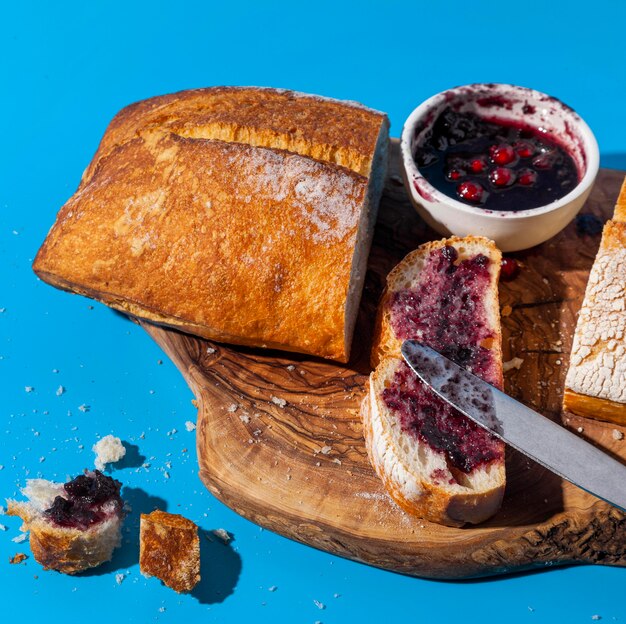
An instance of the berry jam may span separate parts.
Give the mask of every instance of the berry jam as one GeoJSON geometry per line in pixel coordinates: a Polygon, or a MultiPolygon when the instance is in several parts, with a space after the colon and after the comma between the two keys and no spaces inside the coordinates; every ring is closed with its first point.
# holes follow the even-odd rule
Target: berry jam
{"type": "Polygon", "coordinates": [[[449,196],[474,206],[497,211],[515,211],[535,208],[560,199],[576,187],[579,181],[579,173],[572,157],[554,138],[542,131],[526,125],[502,121],[491,121],[469,112],[457,112],[447,107],[437,118],[422,144],[415,149],[414,157],[421,174],[437,189],[449,196]]]}
{"type": "Polygon", "coordinates": [[[59,526],[84,530],[106,518],[112,511],[104,511],[103,506],[107,503],[112,502],[112,509],[116,513],[121,513],[123,504],[120,494],[121,483],[95,469],[94,473],[86,473],[77,477],[63,486],[67,496],[57,496],[51,507],[43,513],[46,517],[59,526]]]}
{"type": "MultiPolygon", "coordinates": [[[[488,325],[482,302],[490,281],[489,270],[490,259],[481,254],[459,262],[457,250],[450,245],[430,253],[421,272],[419,283],[412,289],[396,292],[391,303],[391,325],[398,339],[416,339],[435,349],[488,382],[496,385],[500,384],[499,372],[491,350],[485,347],[495,337],[488,325]]],[[[435,450],[444,453],[450,466],[466,474],[483,464],[503,457],[502,445],[498,440],[439,398],[402,362],[395,373],[393,383],[383,391],[383,400],[388,408],[397,413],[403,431],[416,436],[435,450]]]]}

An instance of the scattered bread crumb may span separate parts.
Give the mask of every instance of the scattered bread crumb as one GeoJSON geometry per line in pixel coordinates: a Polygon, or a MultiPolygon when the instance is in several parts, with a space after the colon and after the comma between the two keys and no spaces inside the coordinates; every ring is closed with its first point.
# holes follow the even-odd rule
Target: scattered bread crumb
{"type": "Polygon", "coordinates": [[[61,385],[57,388],[56,392],[56,396],[60,396],[64,394],[65,390],[65,388],[61,385]]]}
{"type": "Polygon", "coordinates": [[[123,445],[121,439],[111,435],[107,435],[93,445],[92,450],[96,453],[95,466],[98,470],[104,470],[107,463],[114,463],[122,459],[126,453],[126,449],[123,445]]]}
{"type": "Polygon", "coordinates": [[[185,427],[188,432],[190,432],[196,429],[196,424],[191,421],[186,421],[185,423],[185,427]]]}
{"type": "Polygon", "coordinates": [[[12,564],[19,564],[26,560],[28,557],[26,554],[22,553],[16,553],[14,556],[9,558],[9,563],[12,564]]]}
{"type": "Polygon", "coordinates": [[[210,355],[214,354],[216,351],[216,349],[211,347],[209,347],[206,349],[206,353],[210,355]]]}
{"type": "Polygon", "coordinates": [[[506,362],[503,362],[503,372],[505,373],[513,369],[517,369],[519,370],[521,366],[524,361],[523,358],[515,357],[510,360],[506,362]]]}
{"type": "Polygon", "coordinates": [[[325,455],[329,454],[332,449],[332,447],[330,446],[325,446],[321,448],[321,453],[325,455]]]}
{"type": "Polygon", "coordinates": [[[273,403],[281,408],[285,408],[286,404],[287,406],[287,402],[285,399],[279,398],[275,396],[271,396],[271,399],[272,403],[273,403]]]}
{"type": "Polygon", "coordinates": [[[295,370],[295,366],[293,365],[288,365],[287,368],[287,370],[291,371],[295,370]]]}
{"type": "Polygon", "coordinates": [[[577,430],[579,433],[583,433],[584,432],[584,428],[581,426],[580,425],[577,429],[577,430]]]}
{"type": "MultiPolygon", "coordinates": [[[[211,534],[219,539],[225,545],[229,544],[233,540],[232,535],[228,533],[225,529],[221,528],[210,531],[211,534]]],[[[207,535],[208,538],[211,539],[208,534],[207,535]]]]}
{"type": "Polygon", "coordinates": [[[122,585],[120,584],[125,580],[126,576],[124,573],[119,573],[115,575],[115,579],[118,585],[122,585]]]}
{"type": "Polygon", "coordinates": [[[315,605],[316,605],[318,609],[322,610],[326,608],[325,604],[319,601],[314,599],[313,601],[315,605]]]}
{"type": "Polygon", "coordinates": [[[622,440],[624,437],[624,433],[616,429],[613,429],[612,434],[613,439],[616,440],[622,440]]]}
{"type": "Polygon", "coordinates": [[[86,413],[90,411],[90,406],[86,404],[81,404],[78,408],[80,412],[86,413]]]}
{"type": "Polygon", "coordinates": [[[250,418],[248,414],[246,413],[242,413],[239,417],[242,422],[247,424],[248,423],[250,422],[250,418]]]}
{"type": "Polygon", "coordinates": [[[12,542],[16,543],[20,543],[24,542],[27,538],[27,534],[25,533],[21,533],[21,534],[13,538],[12,537],[12,542]]]}
{"type": "Polygon", "coordinates": [[[25,390],[26,393],[30,393],[34,391],[35,388],[31,386],[25,386],[24,390],[25,390]]]}
{"type": "Polygon", "coordinates": [[[233,413],[237,411],[238,407],[237,405],[233,403],[227,409],[228,412],[233,413]]]}
{"type": "Polygon", "coordinates": [[[274,592],[278,589],[277,586],[273,585],[268,588],[268,591],[273,592],[274,592]]]}

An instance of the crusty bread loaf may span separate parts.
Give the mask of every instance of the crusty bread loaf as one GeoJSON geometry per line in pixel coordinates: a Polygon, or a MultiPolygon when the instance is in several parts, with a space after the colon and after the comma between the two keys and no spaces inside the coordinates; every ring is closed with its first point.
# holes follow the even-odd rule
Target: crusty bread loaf
{"type": "Polygon", "coordinates": [[[369,390],[361,408],[367,449],[372,464],[392,498],[405,510],[428,520],[453,526],[481,522],[494,514],[500,506],[505,486],[504,445],[447,405],[422,384],[401,358],[400,347],[403,339],[417,339],[442,352],[498,387],[502,388],[501,338],[498,291],[501,254],[491,241],[479,237],[455,238],[425,244],[408,255],[388,276],[387,287],[380,304],[372,353],[372,361],[376,367],[370,377],[369,390]],[[470,325],[473,318],[472,334],[457,334],[462,343],[453,343],[457,325],[470,325]],[[446,289],[437,284],[436,276],[447,272],[446,278],[446,289]],[[472,277],[470,264],[479,260],[478,277],[472,277]],[[402,326],[402,314],[411,322],[402,326]],[[460,288],[457,302],[453,288],[460,288]],[[429,325],[419,326],[426,317],[429,325]],[[437,325],[436,318],[445,319],[437,325]]]}
{"type": "Polygon", "coordinates": [[[626,183],[625,179],[615,210],[614,217],[605,224],[599,249],[590,273],[583,303],[580,311],[574,336],[568,372],[566,377],[563,403],[564,409],[583,416],[626,425],[626,183]]]}
{"type": "Polygon", "coordinates": [[[46,569],[52,569],[70,575],[98,566],[112,558],[113,551],[120,545],[123,514],[117,501],[110,501],[98,507],[103,519],[86,528],[67,527],[56,524],[46,515],[46,511],[52,507],[57,497],[67,497],[63,484],[41,479],[31,479],[22,491],[29,500],[23,501],[8,500],[7,515],[19,516],[23,521],[22,531],[29,531],[30,547],[36,561],[46,569]]]}
{"type": "Polygon", "coordinates": [[[142,574],[148,577],[153,576],[159,578],[169,587],[180,593],[191,591],[200,580],[200,550],[197,526],[191,521],[178,514],[171,514],[160,510],[156,510],[149,514],[142,514],[140,522],[140,569],[142,574]]]}
{"type": "Polygon", "coordinates": [[[111,123],[74,196],[65,204],[33,264],[36,273],[52,285],[100,300],[132,315],[218,341],[297,351],[343,361],[348,359],[387,160],[388,122],[384,115],[357,105],[272,89],[215,88],[180,93],[139,102],[121,111],[111,123]]]}

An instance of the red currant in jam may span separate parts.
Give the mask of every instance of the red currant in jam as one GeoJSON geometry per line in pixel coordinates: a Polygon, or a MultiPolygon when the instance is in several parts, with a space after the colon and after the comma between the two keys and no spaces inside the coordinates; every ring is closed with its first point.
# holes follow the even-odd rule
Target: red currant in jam
{"type": "Polygon", "coordinates": [[[520,270],[519,265],[515,259],[509,258],[502,258],[501,265],[500,279],[503,281],[511,281],[518,275],[520,270]]]}
{"type": "Polygon", "coordinates": [[[514,144],[515,150],[520,158],[528,158],[532,157],[535,153],[535,149],[530,143],[523,141],[519,141],[514,144]]]}
{"type": "Polygon", "coordinates": [[[484,190],[480,184],[469,181],[461,182],[457,187],[457,194],[463,199],[472,203],[480,203],[485,195],[484,190]]]}
{"type": "Polygon", "coordinates": [[[515,151],[511,145],[505,144],[501,144],[497,145],[491,146],[490,151],[491,160],[498,165],[506,165],[511,163],[515,160],[516,156],[515,151]]]}
{"type": "Polygon", "coordinates": [[[481,158],[476,158],[471,160],[469,164],[469,169],[474,173],[480,173],[484,172],[487,168],[487,163],[485,159],[481,158]]]}
{"type": "Polygon", "coordinates": [[[465,174],[466,173],[462,170],[458,169],[451,169],[447,172],[446,176],[448,179],[452,181],[456,181],[462,178],[465,174]]]}
{"type": "Polygon", "coordinates": [[[523,169],[519,171],[517,180],[518,184],[525,186],[532,186],[536,182],[537,176],[536,172],[530,169],[523,169]]]}
{"type": "Polygon", "coordinates": [[[497,167],[490,172],[489,177],[490,181],[494,186],[499,187],[505,187],[510,185],[515,181],[515,176],[512,170],[504,167],[497,167]]]}

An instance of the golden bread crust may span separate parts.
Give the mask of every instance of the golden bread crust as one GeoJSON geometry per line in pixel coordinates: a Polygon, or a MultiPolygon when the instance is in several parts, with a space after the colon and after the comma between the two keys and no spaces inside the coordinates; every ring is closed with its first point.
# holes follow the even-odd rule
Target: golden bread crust
{"type": "Polygon", "coordinates": [[[91,179],[64,206],[34,262],[33,269],[42,279],[62,288],[86,294],[132,314],[189,331],[211,339],[311,353],[344,361],[349,356],[344,338],[345,304],[361,208],[367,192],[367,179],[339,166],[325,164],[281,151],[210,140],[194,140],[168,135],[135,139],[119,147],[101,159],[91,179]],[[303,185],[315,188],[308,196],[303,185]]]}
{"type": "Polygon", "coordinates": [[[563,401],[563,409],[581,416],[598,420],[615,423],[619,425],[626,426],[626,404],[577,393],[577,392],[565,387],[563,401]]]}
{"type": "Polygon", "coordinates": [[[64,205],[32,266],[37,274],[52,285],[92,297],[129,314],[218,341],[307,353],[343,362],[347,361],[373,225],[368,226],[368,214],[375,215],[385,164],[388,121],[383,114],[356,105],[273,89],[223,87],[182,92],[138,102],[124,109],[112,121],[75,195],[64,205]],[[373,166],[379,174],[370,185],[368,179],[373,166]]]}
{"type": "Polygon", "coordinates": [[[180,593],[191,591],[200,580],[200,550],[197,525],[180,515],[157,510],[149,514],[141,514],[140,527],[140,571],[145,576],[154,576],[160,579],[169,587],[180,593]]]}
{"type": "Polygon", "coordinates": [[[383,113],[347,102],[284,90],[254,87],[214,87],[185,91],[151,98],[128,106],[118,113],[110,124],[93,161],[85,173],[84,180],[88,181],[100,159],[116,147],[154,129],[192,138],[209,138],[258,146],[282,149],[346,167],[365,176],[369,175],[377,139],[381,124],[388,124],[383,113]]]}

